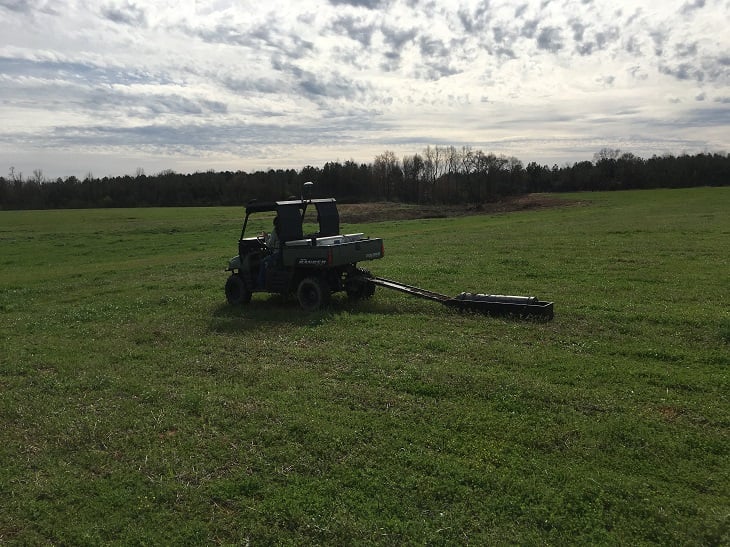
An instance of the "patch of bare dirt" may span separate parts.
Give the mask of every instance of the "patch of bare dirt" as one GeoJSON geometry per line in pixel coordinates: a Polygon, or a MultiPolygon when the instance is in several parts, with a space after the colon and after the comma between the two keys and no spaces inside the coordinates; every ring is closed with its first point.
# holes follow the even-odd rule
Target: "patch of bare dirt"
{"type": "Polygon", "coordinates": [[[499,201],[479,204],[461,205],[428,205],[408,204],[389,202],[381,202],[350,204],[338,204],[341,219],[348,223],[362,223],[392,220],[406,220],[430,218],[445,218],[459,216],[493,214],[521,211],[585,205],[586,201],[571,200],[544,194],[528,194],[520,196],[509,197],[499,201]]]}

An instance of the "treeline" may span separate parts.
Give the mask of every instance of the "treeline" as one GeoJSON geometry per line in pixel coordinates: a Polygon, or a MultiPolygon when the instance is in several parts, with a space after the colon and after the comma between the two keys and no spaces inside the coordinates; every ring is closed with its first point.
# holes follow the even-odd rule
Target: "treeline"
{"type": "Polygon", "coordinates": [[[11,168],[7,177],[0,176],[0,209],[24,209],[169,206],[242,205],[252,199],[273,200],[299,196],[304,181],[314,181],[316,197],[336,196],[340,201],[398,201],[416,203],[478,203],[494,201],[507,196],[535,192],[553,192],[721,186],[730,184],[730,154],[668,155],[646,159],[614,149],[604,149],[594,155],[593,161],[576,162],[572,165],[550,167],[531,162],[526,166],[517,158],[487,153],[467,147],[428,147],[422,152],[398,159],[390,150],[375,157],[373,163],[329,162],[322,167],[307,166],[298,171],[293,169],[247,172],[215,171],[181,174],[168,170],[149,176],[140,169],[133,175],[97,178],[90,173],[82,180],[72,176],[49,181],[38,169],[29,178],[11,168]]]}

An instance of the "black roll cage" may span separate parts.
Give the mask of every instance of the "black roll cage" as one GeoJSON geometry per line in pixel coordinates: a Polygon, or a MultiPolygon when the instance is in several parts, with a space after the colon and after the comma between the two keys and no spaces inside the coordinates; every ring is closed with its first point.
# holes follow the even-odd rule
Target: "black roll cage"
{"type": "Polygon", "coordinates": [[[240,240],[243,240],[249,217],[251,214],[263,212],[276,212],[278,217],[278,225],[279,239],[283,243],[304,238],[302,227],[308,205],[315,205],[318,214],[317,218],[319,226],[317,237],[323,237],[339,235],[339,216],[335,198],[319,199],[295,200],[271,202],[252,202],[247,205],[245,217],[241,233],[240,240]]]}

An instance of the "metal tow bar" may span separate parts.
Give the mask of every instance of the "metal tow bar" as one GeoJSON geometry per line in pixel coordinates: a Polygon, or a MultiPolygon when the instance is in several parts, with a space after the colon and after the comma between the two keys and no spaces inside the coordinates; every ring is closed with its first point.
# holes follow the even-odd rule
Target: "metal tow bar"
{"type": "Polygon", "coordinates": [[[472,311],[495,316],[503,316],[507,315],[538,318],[549,321],[554,318],[553,302],[540,301],[537,297],[493,295],[463,292],[456,296],[452,297],[417,287],[378,277],[369,277],[368,281],[385,288],[395,290],[421,298],[439,302],[446,306],[462,310],[472,311]]]}

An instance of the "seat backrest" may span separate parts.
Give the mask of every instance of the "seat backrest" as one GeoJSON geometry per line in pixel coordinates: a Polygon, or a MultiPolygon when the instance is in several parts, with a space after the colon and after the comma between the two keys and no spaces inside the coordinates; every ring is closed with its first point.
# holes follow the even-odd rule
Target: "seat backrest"
{"type": "Polygon", "coordinates": [[[277,206],[278,222],[278,233],[280,242],[284,243],[288,241],[303,239],[301,209],[295,204],[287,204],[277,206]]]}
{"type": "Polygon", "coordinates": [[[325,237],[339,235],[340,226],[339,225],[339,215],[335,201],[323,202],[316,203],[319,221],[319,237],[325,237]]]}

